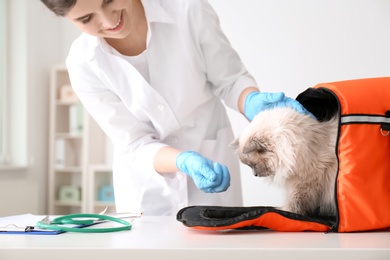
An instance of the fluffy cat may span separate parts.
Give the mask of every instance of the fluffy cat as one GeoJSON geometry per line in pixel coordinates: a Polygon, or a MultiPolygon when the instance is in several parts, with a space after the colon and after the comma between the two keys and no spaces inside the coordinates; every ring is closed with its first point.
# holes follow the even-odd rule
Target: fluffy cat
{"type": "Polygon", "coordinates": [[[338,116],[334,116],[327,121],[320,122],[308,115],[301,114],[290,108],[275,108],[259,113],[239,137],[232,143],[232,147],[236,150],[241,162],[251,167],[255,176],[268,178],[285,188],[287,197],[284,205],[281,209],[286,211],[309,216],[332,216],[336,215],[335,186],[338,163],[335,149],[338,125],[338,116]]]}

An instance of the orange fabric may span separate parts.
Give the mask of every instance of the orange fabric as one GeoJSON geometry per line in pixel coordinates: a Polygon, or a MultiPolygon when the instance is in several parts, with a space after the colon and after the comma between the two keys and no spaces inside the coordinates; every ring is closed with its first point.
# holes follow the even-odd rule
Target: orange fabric
{"type": "Polygon", "coordinates": [[[324,87],[331,90],[338,95],[342,111],[341,110],[342,115],[349,114],[371,114],[384,115],[385,112],[390,109],[390,104],[389,100],[390,92],[390,77],[385,77],[383,78],[373,78],[352,80],[320,84],[316,85],[315,88],[324,87]]]}
{"type": "MultiPolygon", "coordinates": [[[[340,127],[338,147],[339,170],[337,181],[337,199],[339,214],[338,232],[347,232],[380,229],[390,227],[390,136],[383,136],[380,131],[381,124],[345,124],[340,127]]],[[[341,115],[380,115],[384,116],[386,111],[390,109],[390,78],[374,78],[330,83],[317,85],[316,88],[327,88],[337,95],[341,108],[341,115]]]]}
{"type": "Polygon", "coordinates": [[[191,227],[198,230],[216,230],[237,229],[237,228],[254,226],[259,227],[263,227],[277,231],[293,232],[308,231],[320,231],[325,232],[330,231],[331,227],[327,225],[314,222],[310,222],[299,220],[294,220],[283,216],[274,212],[268,212],[259,217],[255,219],[241,221],[235,224],[229,226],[211,227],[197,226],[191,227]]]}

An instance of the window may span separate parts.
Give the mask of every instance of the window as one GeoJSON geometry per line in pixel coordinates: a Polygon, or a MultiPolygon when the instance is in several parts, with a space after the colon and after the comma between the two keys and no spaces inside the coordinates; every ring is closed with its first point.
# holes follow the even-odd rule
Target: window
{"type": "Polygon", "coordinates": [[[7,111],[7,107],[6,100],[7,102],[6,79],[6,59],[7,61],[6,52],[6,36],[5,38],[6,32],[6,15],[5,0],[0,0],[0,164],[4,164],[6,161],[7,139],[6,137],[7,133],[7,126],[6,121],[7,111]]]}
{"type": "Polygon", "coordinates": [[[28,72],[27,68],[28,58],[28,52],[27,48],[29,43],[27,40],[28,26],[28,18],[27,14],[28,6],[32,1],[20,1],[0,0],[0,171],[19,170],[28,167],[27,159],[28,157],[28,132],[27,125],[28,100],[27,96],[28,92],[28,72]],[[12,23],[12,30],[8,27],[12,23]]]}

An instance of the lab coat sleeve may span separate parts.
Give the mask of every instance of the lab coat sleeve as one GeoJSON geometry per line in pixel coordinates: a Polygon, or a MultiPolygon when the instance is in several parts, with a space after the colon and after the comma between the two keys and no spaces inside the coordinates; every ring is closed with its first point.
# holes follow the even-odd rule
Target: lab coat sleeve
{"type": "Polygon", "coordinates": [[[214,93],[222,99],[223,99],[226,105],[235,110],[238,111],[238,100],[239,96],[244,89],[251,86],[257,87],[256,82],[246,69],[239,56],[230,44],[227,38],[220,27],[218,16],[207,0],[201,0],[202,4],[202,9],[199,13],[201,17],[200,20],[202,25],[200,28],[200,32],[201,46],[206,64],[208,81],[212,84],[214,93]]]}
{"type": "Polygon", "coordinates": [[[158,140],[156,132],[151,123],[140,121],[128,110],[117,95],[105,86],[102,83],[89,67],[87,63],[81,62],[71,55],[67,59],[67,65],[73,89],[88,112],[96,121],[102,129],[109,137],[113,143],[115,152],[124,155],[135,168],[140,168],[145,169],[145,172],[155,173],[153,162],[155,154],[158,150],[166,145],[158,140]]]}

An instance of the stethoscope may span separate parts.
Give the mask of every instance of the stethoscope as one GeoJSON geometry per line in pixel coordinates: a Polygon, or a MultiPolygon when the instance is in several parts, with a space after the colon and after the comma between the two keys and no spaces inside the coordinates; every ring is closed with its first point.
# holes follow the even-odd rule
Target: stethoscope
{"type": "MultiPolygon", "coordinates": [[[[113,216],[97,214],[80,213],[78,214],[71,214],[58,217],[50,220],[48,215],[42,220],[37,222],[37,225],[39,228],[57,231],[67,232],[90,233],[97,233],[114,232],[127,230],[131,230],[132,226],[131,223],[120,218],[114,217],[113,216]],[[115,222],[121,224],[121,226],[115,227],[91,228],[88,227],[101,223],[108,221],[115,222]]],[[[130,217],[140,217],[141,214],[137,215],[133,215],[130,217]]]]}

